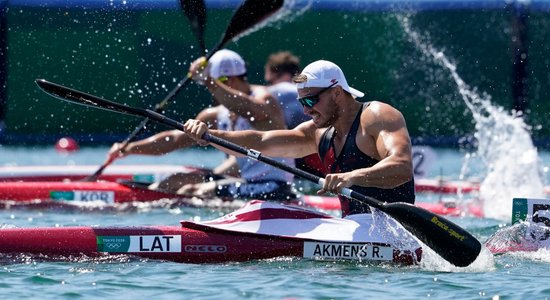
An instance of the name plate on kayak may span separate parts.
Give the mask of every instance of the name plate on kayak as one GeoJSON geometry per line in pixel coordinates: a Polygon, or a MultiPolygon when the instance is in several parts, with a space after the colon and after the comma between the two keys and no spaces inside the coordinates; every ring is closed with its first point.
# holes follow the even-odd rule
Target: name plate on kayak
{"type": "Polygon", "coordinates": [[[512,225],[524,221],[538,223],[542,226],[550,227],[550,199],[542,199],[520,198],[513,198],[512,225]]]}
{"type": "Polygon", "coordinates": [[[80,201],[84,202],[97,201],[101,201],[106,203],[113,204],[115,200],[115,195],[114,191],[100,191],[74,190],[72,191],[50,191],[50,197],[52,200],[63,201],[80,201]]]}
{"type": "Polygon", "coordinates": [[[365,260],[388,261],[393,260],[393,248],[390,246],[365,243],[342,243],[320,242],[306,242],[304,244],[304,258],[329,259],[340,259],[361,260],[365,260]]]}
{"type": "Polygon", "coordinates": [[[148,253],[155,252],[160,253],[181,252],[181,235],[137,235],[133,236],[97,236],[97,252],[124,253],[148,253]]]}

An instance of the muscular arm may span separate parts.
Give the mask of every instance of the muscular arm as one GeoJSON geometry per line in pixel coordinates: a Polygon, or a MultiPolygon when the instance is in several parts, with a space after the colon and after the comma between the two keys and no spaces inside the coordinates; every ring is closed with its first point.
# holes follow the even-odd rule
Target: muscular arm
{"type": "Polygon", "coordinates": [[[383,188],[394,188],[407,182],[413,178],[413,170],[410,139],[404,118],[400,112],[394,108],[386,104],[378,102],[373,102],[363,113],[361,117],[361,131],[357,140],[360,149],[380,161],[372,167],[359,169],[350,172],[352,185],[369,186],[383,188]],[[367,143],[368,139],[374,141],[375,149],[369,148],[372,143],[367,143]]]}
{"type": "MultiPolygon", "coordinates": [[[[196,145],[196,141],[189,137],[183,132],[179,130],[170,130],[161,132],[145,139],[129,143],[123,153],[120,152],[120,144],[118,143],[114,144],[108,155],[108,159],[114,159],[133,154],[148,155],[161,155],[166,154],[177,149],[190,147],[191,146],[196,145]]],[[[218,107],[204,109],[197,116],[197,118],[212,127],[216,128],[216,119],[218,107]]]]}
{"type": "Polygon", "coordinates": [[[189,147],[195,144],[195,141],[188,137],[180,131],[176,130],[171,130],[169,131],[164,131],[142,140],[130,143],[127,147],[125,152],[128,156],[130,154],[153,155],[164,155],[177,149],[189,147]]]}
{"type": "MultiPolygon", "coordinates": [[[[251,130],[239,131],[229,131],[209,130],[209,134],[225,139],[242,146],[260,151],[264,156],[279,157],[289,157],[293,158],[306,156],[317,151],[317,130],[311,121],[308,121],[291,130],[282,130],[260,131],[251,130]]],[[[185,124],[184,131],[198,140],[207,129],[205,124],[196,120],[188,120],[185,124]]],[[[242,155],[216,145],[212,145],[227,153],[238,156],[242,155]]]]}

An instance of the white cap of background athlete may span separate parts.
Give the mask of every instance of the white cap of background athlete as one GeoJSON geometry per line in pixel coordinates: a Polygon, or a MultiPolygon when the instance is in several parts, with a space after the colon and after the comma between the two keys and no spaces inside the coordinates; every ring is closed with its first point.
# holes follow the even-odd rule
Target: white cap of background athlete
{"type": "Polygon", "coordinates": [[[218,51],[212,55],[208,62],[209,73],[210,77],[215,79],[226,76],[226,77],[239,76],[243,75],[247,72],[245,63],[241,56],[232,50],[223,49],[218,51]]]}
{"type": "Polygon", "coordinates": [[[340,67],[330,61],[322,60],[318,60],[306,66],[300,74],[307,76],[307,81],[300,83],[296,83],[297,88],[322,87],[327,87],[337,81],[336,85],[340,85],[345,90],[355,97],[360,98],[364,96],[364,93],[349,86],[345,77],[340,67]]]}

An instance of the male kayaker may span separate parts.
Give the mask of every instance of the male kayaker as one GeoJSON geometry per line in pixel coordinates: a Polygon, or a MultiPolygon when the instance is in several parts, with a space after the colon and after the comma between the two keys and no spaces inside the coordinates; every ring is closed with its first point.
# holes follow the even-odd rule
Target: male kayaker
{"type": "MultiPolygon", "coordinates": [[[[219,105],[202,111],[196,118],[215,128],[222,130],[234,131],[252,129],[266,131],[264,130],[286,129],[282,108],[265,87],[250,84],[247,79],[245,62],[236,52],[224,49],[215,53],[204,68],[204,57],[192,63],[193,80],[205,86],[219,105]]],[[[234,159],[228,159],[208,174],[176,174],[154,186],[160,189],[185,194],[192,194],[206,198],[218,197],[223,198],[286,200],[296,197],[291,188],[292,175],[248,158],[241,157],[234,159]],[[229,179],[223,175],[233,175],[229,179]]],[[[132,154],[162,155],[171,151],[196,145],[195,141],[180,131],[173,130],[162,132],[144,140],[129,143],[124,153],[119,152],[120,144],[114,144],[108,156],[113,159],[132,154]]],[[[294,165],[294,160],[281,157],[280,161],[286,164],[294,165]]]]}
{"type": "MultiPolygon", "coordinates": [[[[279,157],[301,157],[314,153],[319,153],[327,171],[325,184],[317,194],[336,193],[344,187],[349,187],[363,194],[388,202],[405,202],[414,203],[415,199],[410,139],[403,114],[388,104],[376,101],[363,103],[355,100],[365,95],[361,92],[350,87],[340,67],[330,61],[320,60],[310,64],[297,76],[292,79],[297,86],[299,95],[298,101],[303,105],[304,112],[313,118],[292,129],[263,131],[253,130],[233,132],[214,130],[209,130],[206,124],[198,120],[188,120],[183,127],[184,131],[202,144],[207,144],[201,138],[206,132],[262,152],[263,155],[279,157]]],[[[370,208],[365,204],[341,197],[342,215],[354,214],[368,212],[370,208]]]]}

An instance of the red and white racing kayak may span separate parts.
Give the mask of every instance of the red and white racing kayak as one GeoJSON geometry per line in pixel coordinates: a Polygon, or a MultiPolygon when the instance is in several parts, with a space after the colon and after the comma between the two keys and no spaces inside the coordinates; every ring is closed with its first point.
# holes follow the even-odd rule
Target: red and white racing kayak
{"type": "Polygon", "coordinates": [[[0,254],[23,254],[40,255],[41,259],[55,259],[104,256],[111,254],[125,254],[147,258],[190,263],[211,263],[233,261],[245,261],[285,256],[292,256],[316,259],[340,260],[345,259],[382,262],[410,265],[420,261],[422,252],[421,247],[413,237],[396,222],[382,213],[358,215],[343,219],[304,209],[259,201],[252,201],[240,209],[219,219],[200,223],[182,221],[180,226],[97,227],[83,226],[76,227],[8,228],[0,229],[0,254]],[[387,228],[391,230],[379,230],[387,228]]]}
{"type": "MultiPolygon", "coordinates": [[[[49,165],[45,166],[0,166],[0,182],[21,181],[76,181],[84,179],[94,173],[99,167],[95,165],[49,165]]],[[[161,180],[174,173],[190,173],[198,170],[197,168],[173,165],[111,165],[97,178],[100,180],[114,181],[119,180],[128,180],[152,182],[161,180]]]]}
{"type": "MultiPolygon", "coordinates": [[[[198,199],[190,199],[185,196],[148,189],[146,185],[139,184],[135,182],[121,182],[101,181],[87,182],[71,181],[59,182],[53,181],[37,182],[0,182],[0,207],[9,208],[22,207],[37,207],[41,208],[56,207],[66,207],[75,208],[89,204],[109,205],[126,204],[137,202],[153,202],[163,199],[178,200],[177,204],[195,206],[207,206],[214,207],[218,205],[225,208],[234,208],[242,206],[242,201],[235,201],[234,205],[228,201],[222,202],[202,201],[198,199]]],[[[440,201],[433,203],[427,203],[417,202],[417,205],[434,213],[449,216],[468,216],[483,217],[483,212],[479,203],[471,202],[461,205],[451,201],[440,201]]],[[[340,202],[337,197],[308,195],[303,195],[298,199],[289,202],[293,204],[324,210],[341,210],[340,202]]]]}
{"type": "MultiPolygon", "coordinates": [[[[98,166],[92,165],[67,166],[55,165],[47,166],[6,166],[0,167],[0,182],[19,181],[23,181],[27,182],[34,181],[76,181],[81,180],[91,175],[97,170],[98,166]]],[[[200,171],[200,169],[188,166],[166,165],[111,165],[100,175],[98,179],[107,181],[128,180],[149,182],[158,181],[165,178],[174,173],[188,173],[200,171]]],[[[420,178],[415,178],[415,187],[417,192],[427,192],[443,194],[456,194],[461,193],[465,194],[479,191],[480,183],[476,182],[434,179],[420,178]]],[[[550,188],[546,188],[547,193],[550,193],[550,188]]]]}
{"type": "Polygon", "coordinates": [[[37,200],[67,201],[84,202],[100,201],[106,204],[111,204],[137,201],[144,202],[153,201],[165,198],[174,198],[176,195],[148,189],[146,188],[128,185],[116,182],[106,181],[83,182],[73,181],[48,181],[42,182],[38,181],[30,182],[0,182],[0,200],[9,200],[22,203],[37,200]]]}
{"type": "MultiPolygon", "coordinates": [[[[31,206],[43,208],[48,207],[75,207],[86,204],[113,205],[137,202],[154,202],[162,199],[177,200],[179,204],[195,206],[206,206],[205,201],[198,199],[190,199],[184,195],[180,195],[149,189],[145,185],[134,182],[117,182],[105,181],[83,182],[73,181],[59,182],[51,181],[41,182],[0,182],[0,207],[13,208],[19,206],[31,206]]],[[[289,202],[293,204],[327,210],[340,210],[340,203],[337,197],[322,197],[310,195],[304,195],[297,199],[289,202]]],[[[229,201],[224,201],[224,203],[216,202],[224,207],[234,208],[242,206],[243,201],[235,201],[235,205],[230,205],[229,201]]]]}

